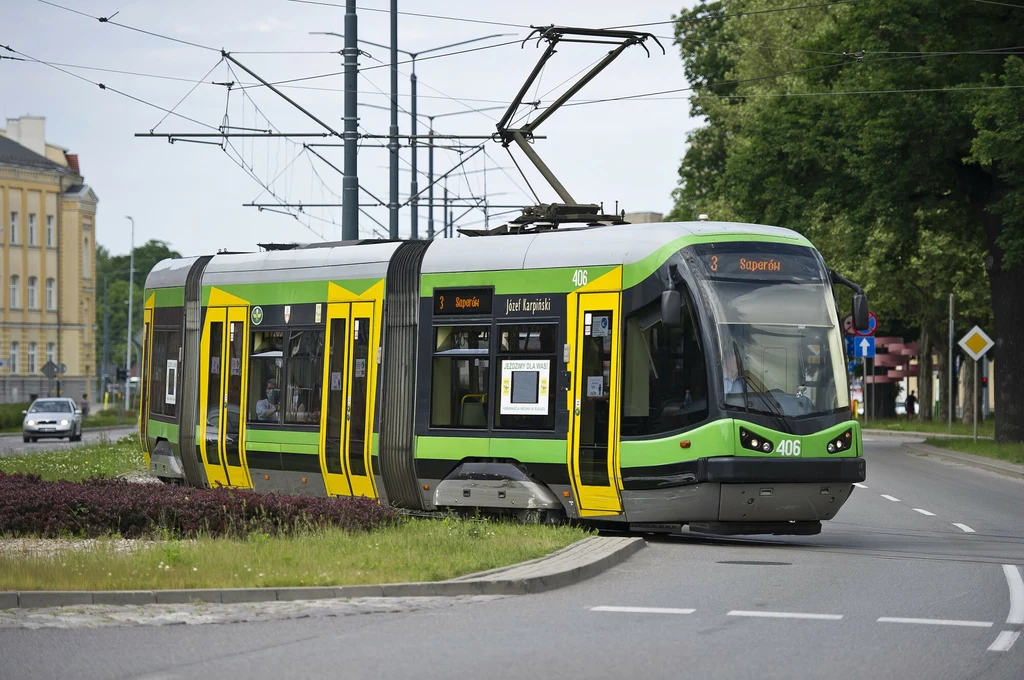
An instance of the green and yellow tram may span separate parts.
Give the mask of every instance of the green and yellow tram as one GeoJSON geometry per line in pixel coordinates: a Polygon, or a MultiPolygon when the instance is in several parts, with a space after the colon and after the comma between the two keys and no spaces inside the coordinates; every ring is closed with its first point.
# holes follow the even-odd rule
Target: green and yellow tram
{"type": "Polygon", "coordinates": [[[299,494],[372,497],[417,511],[473,510],[575,519],[642,530],[693,530],[717,533],[816,533],[842,506],[865,473],[859,424],[851,419],[843,344],[833,284],[853,287],[855,317],[868,314],[862,290],[831,270],[804,236],[779,227],[707,222],[580,227],[449,240],[322,244],[251,254],[229,254],[163,261],[146,281],[141,433],[151,474],[166,481],[299,494]]]}

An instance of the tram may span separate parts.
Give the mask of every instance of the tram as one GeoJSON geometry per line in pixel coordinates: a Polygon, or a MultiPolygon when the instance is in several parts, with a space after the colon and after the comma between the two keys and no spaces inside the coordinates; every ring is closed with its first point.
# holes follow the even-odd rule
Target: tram
{"type": "Polygon", "coordinates": [[[430,241],[332,243],[261,252],[164,260],[146,278],[140,429],[150,473],[166,482],[295,494],[369,497],[418,511],[475,511],[583,521],[599,526],[655,531],[691,530],[720,534],[814,534],[839,511],[865,473],[860,426],[851,417],[844,350],[834,285],[851,287],[856,324],[866,326],[867,304],[861,289],[830,269],[809,241],[794,231],[770,226],[703,221],[690,223],[614,224],[430,241]]]}

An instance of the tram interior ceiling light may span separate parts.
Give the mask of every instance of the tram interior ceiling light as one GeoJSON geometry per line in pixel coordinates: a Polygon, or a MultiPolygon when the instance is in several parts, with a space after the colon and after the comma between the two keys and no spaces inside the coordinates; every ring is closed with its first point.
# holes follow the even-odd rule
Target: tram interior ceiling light
{"type": "Polygon", "coordinates": [[[852,448],[852,429],[849,429],[828,443],[827,448],[827,453],[832,454],[847,450],[852,448]]]}
{"type": "Polygon", "coordinates": [[[764,453],[769,453],[773,451],[774,447],[774,443],[765,437],[749,431],[744,428],[740,428],[740,434],[741,446],[747,449],[764,453]]]}

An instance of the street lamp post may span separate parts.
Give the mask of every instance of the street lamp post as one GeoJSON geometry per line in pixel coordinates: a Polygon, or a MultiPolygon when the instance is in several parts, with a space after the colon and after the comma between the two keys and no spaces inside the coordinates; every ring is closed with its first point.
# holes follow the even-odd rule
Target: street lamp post
{"type": "MultiPolygon", "coordinates": [[[[399,52],[410,57],[411,61],[410,87],[411,103],[410,111],[411,125],[411,137],[410,141],[412,174],[410,190],[411,200],[411,239],[418,239],[418,187],[417,118],[417,76],[415,70],[417,58],[422,55],[497,37],[505,37],[514,34],[492,34],[428,49],[412,52],[362,39],[357,41],[370,45],[399,52]]],[[[391,160],[391,176],[396,179],[398,166],[397,149],[397,128],[394,124],[389,133],[392,137],[389,141],[395,145],[391,160]]],[[[393,96],[391,102],[392,121],[397,121],[397,98],[393,96]]],[[[389,202],[389,207],[397,208],[397,196],[392,196],[389,202]]],[[[326,34],[343,37],[343,35],[331,32],[317,32],[317,34],[326,34]]],[[[391,76],[397,78],[397,68],[391,76]]],[[[397,233],[391,233],[392,238],[397,238],[397,233]]],[[[429,224],[428,219],[428,233],[432,233],[429,224]]],[[[429,144],[433,145],[432,138],[429,144]]],[[[428,195],[432,195],[432,189],[428,195]]]]}
{"type": "Polygon", "coordinates": [[[129,284],[129,293],[127,327],[127,334],[125,368],[125,411],[130,410],[130,378],[131,356],[131,345],[133,302],[134,249],[134,219],[130,216],[125,216],[131,223],[130,269],[129,270],[130,279],[129,284]]]}

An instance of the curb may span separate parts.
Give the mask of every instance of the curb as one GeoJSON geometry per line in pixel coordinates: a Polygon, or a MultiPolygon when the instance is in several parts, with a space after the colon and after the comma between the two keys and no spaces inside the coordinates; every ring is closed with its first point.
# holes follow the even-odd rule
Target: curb
{"type": "Polygon", "coordinates": [[[210,603],[227,604],[277,601],[377,597],[425,597],[479,595],[519,595],[543,592],[567,586],[592,577],[622,562],[646,545],[644,539],[637,537],[621,538],[589,537],[547,556],[519,564],[439,582],[402,583],[332,587],[305,587],[121,591],[46,591],[0,592],[0,609],[55,607],[75,605],[124,605],[210,603]],[[536,573],[543,562],[556,558],[567,563],[556,571],[536,573]],[[500,578],[500,574],[513,571],[526,566],[531,575],[516,577],[512,572],[508,578],[500,578]],[[574,549],[587,553],[583,559],[566,561],[567,554],[574,549]],[[598,539],[610,548],[586,551],[598,539]]]}
{"type": "MultiPolygon", "coordinates": [[[[912,431],[888,430],[866,429],[862,428],[862,435],[895,437],[916,438],[932,438],[955,439],[973,439],[973,435],[965,435],[945,433],[931,433],[912,431]]],[[[979,439],[993,440],[994,438],[990,436],[979,435],[979,439]]]]}
{"type": "Polygon", "coordinates": [[[901,446],[915,453],[935,457],[1008,476],[1024,479],[1024,466],[1008,462],[990,459],[970,454],[938,448],[924,444],[914,443],[905,443],[901,446]]]}

